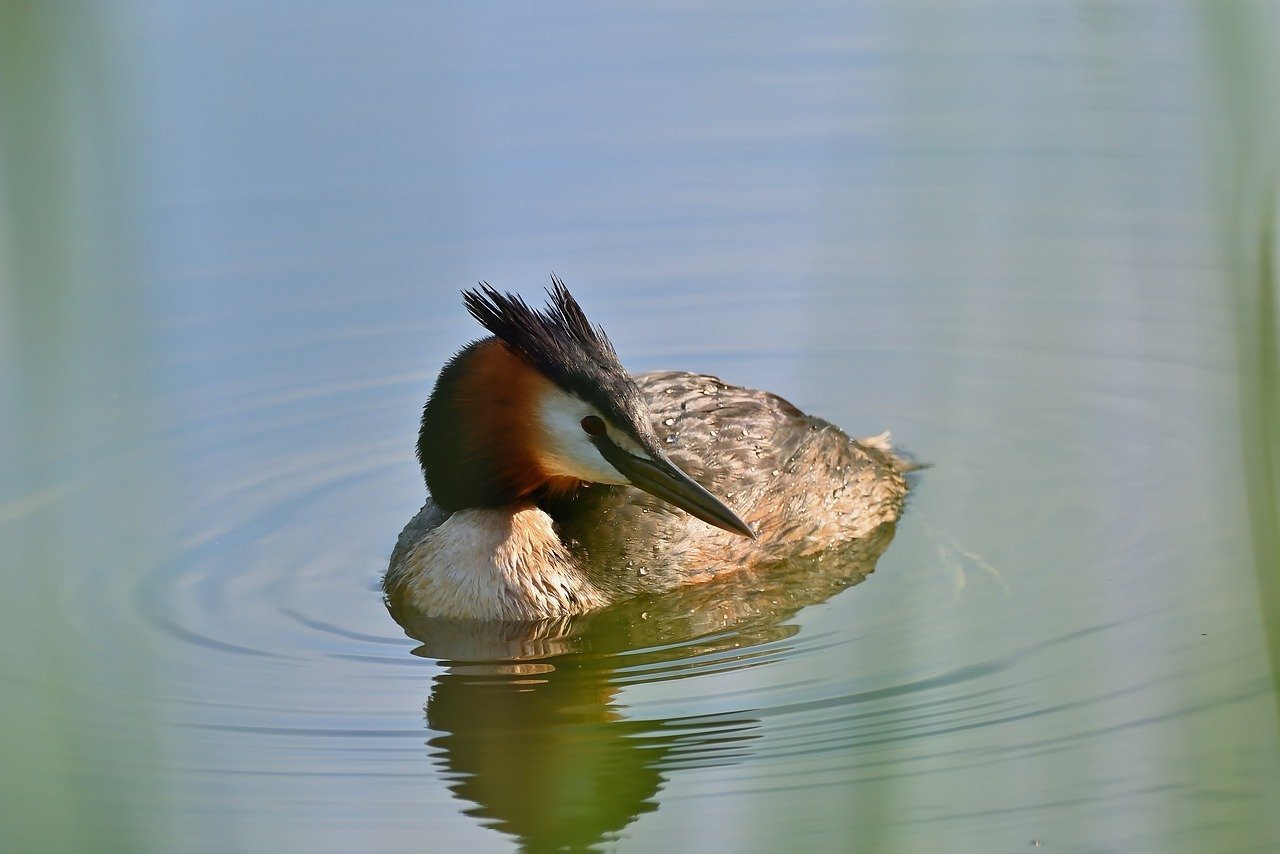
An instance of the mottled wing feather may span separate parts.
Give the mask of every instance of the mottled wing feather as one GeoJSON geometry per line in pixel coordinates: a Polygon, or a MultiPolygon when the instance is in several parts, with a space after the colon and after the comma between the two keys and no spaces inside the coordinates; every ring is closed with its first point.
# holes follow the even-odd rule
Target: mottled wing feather
{"type": "Polygon", "coordinates": [[[623,593],[672,587],[727,570],[811,555],[869,535],[884,523],[896,520],[906,491],[901,462],[884,446],[856,442],[828,422],[809,416],[776,395],[729,385],[712,376],[660,371],[636,377],[652,413],[656,432],[673,461],[737,512],[759,533],[756,541],[718,530],[633,487],[592,485],[548,507],[560,525],[562,535],[597,583],[623,593]]]}

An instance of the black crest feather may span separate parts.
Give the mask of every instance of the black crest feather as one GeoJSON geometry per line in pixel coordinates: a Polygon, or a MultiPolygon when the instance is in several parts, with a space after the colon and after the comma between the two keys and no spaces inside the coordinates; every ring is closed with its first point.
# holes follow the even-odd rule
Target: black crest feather
{"type": "Polygon", "coordinates": [[[619,409],[618,403],[639,396],[633,382],[622,367],[612,344],[601,327],[592,325],[578,303],[561,280],[553,274],[551,287],[547,289],[548,305],[541,309],[532,308],[521,296],[500,292],[483,281],[476,289],[463,291],[465,306],[475,319],[552,381],[607,411],[619,409]]]}
{"type": "Polygon", "coordinates": [[[547,289],[550,305],[544,310],[533,309],[518,295],[502,293],[482,281],[476,290],[463,291],[465,305],[473,317],[487,329],[538,366],[543,368],[577,349],[597,362],[617,361],[616,352],[601,327],[591,325],[580,306],[560,279],[553,275],[551,288],[547,289]]]}

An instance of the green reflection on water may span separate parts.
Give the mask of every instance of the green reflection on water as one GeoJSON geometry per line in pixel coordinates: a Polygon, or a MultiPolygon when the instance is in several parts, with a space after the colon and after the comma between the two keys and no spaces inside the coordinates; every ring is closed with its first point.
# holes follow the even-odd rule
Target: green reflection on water
{"type": "Polygon", "coordinates": [[[802,608],[822,602],[866,578],[895,535],[891,523],[849,548],[761,573],[745,572],[658,596],[642,596],[595,613],[523,624],[428,618],[397,608],[396,615],[409,635],[423,642],[414,654],[446,661],[446,671],[436,678],[426,705],[428,727],[442,733],[429,742],[453,793],[470,804],[465,812],[516,838],[524,851],[577,850],[615,839],[636,818],[658,808],[657,796],[668,775],[681,769],[730,766],[747,756],[761,721],[752,709],[647,720],[621,708],[615,695],[630,681],[653,683],[750,668],[781,656],[796,627],[785,622],[802,608]]]}

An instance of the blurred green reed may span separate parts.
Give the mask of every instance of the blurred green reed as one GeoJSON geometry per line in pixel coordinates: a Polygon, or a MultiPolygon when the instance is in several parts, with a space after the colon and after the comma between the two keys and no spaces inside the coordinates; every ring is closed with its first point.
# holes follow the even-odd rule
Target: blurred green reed
{"type": "Polygon", "coordinates": [[[1217,73],[1214,102],[1220,112],[1212,127],[1218,133],[1210,150],[1216,161],[1217,223],[1234,324],[1239,390],[1239,424],[1254,566],[1269,652],[1273,688],[1280,690],[1280,342],[1280,317],[1277,313],[1276,244],[1276,208],[1280,177],[1280,114],[1276,100],[1276,86],[1280,79],[1280,19],[1273,4],[1207,3],[1201,5],[1212,69],[1217,73]]]}
{"type": "Polygon", "coordinates": [[[0,851],[138,851],[153,848],[148,838],[159,826],[156,727],[142,698],[152,695],[147,646],[129,613],[129,593],[147,566],[154,522],[146,482],[150,462],[121,452],[121,439],[139,430],[141,407],[130,319],[136,317],[128,235],[121,212],[129,179],[120,132],[127,106],[114,82],[123,60],[109,42],[109,18],[94,3],[0,2],[0,472],[0,554],[3,558],[0,661],[0,851]],[[99,624],[118,628],[109,638],[87,632],[89,608],[121,611],[99,624]],[[83,591],[105,576],[121,594],[95,599],[83,591]]]}

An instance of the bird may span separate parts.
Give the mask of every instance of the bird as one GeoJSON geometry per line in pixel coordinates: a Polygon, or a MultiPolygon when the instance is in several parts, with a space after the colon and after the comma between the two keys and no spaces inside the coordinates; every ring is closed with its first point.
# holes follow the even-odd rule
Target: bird
{"type": "Polygon", "coordinates": [[[628,374],[602,326],[592,324],[561,279],[553,275],[544,308],[483,283],[462,293],[467,312],[490,334],[463,347],[442,368],[422,413],[416,451],[430,497],[400,533],[382,583],[391,613],[461,620],[534,621],[582,614],[641,595],[656,595],[733,573],[762,573],[795,559],[815,559],[883,536],[902,512],[914,463],[892,447],[888,433],[859,441],[774,394],[729,384],[715,376],[677,371],[628,374]]]}

